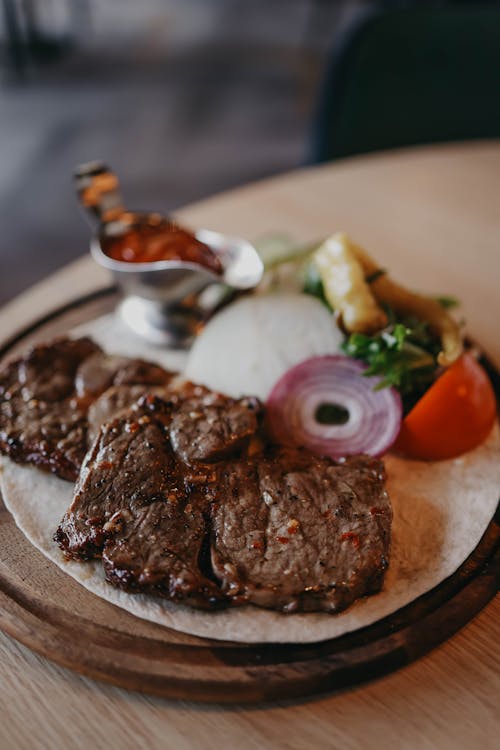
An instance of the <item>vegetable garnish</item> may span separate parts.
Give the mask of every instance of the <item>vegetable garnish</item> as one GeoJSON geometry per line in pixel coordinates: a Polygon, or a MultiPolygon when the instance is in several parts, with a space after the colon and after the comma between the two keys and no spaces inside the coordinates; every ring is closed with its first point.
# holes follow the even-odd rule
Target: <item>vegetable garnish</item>
{"type": "Polygon", "coordinates": [[[352,335],[343,343],[342,348],[347,355],[365,362],[368,366],[365,375],[380,375],[381,379],[377,387],[394,386],[402,396],[404,414],[408,413],[417,401],[432,384],[436,378],[438,370],[437,357],[441,344],[430,332],[427,324],[412,318],[398,320],[390,308],[386,308],[390,323],[381,331],[371,336],[357,333],[352,335]]]}
{"type": "Polygon", "coordinates": [[[411,316],[427,324],[430,330],[439,338],[441,345],[437,358],[439,366],[448,366],[458,359],[463,350],[462,335],[458,324],[447,311],[450,305],[429,297],[412,292],[392,280],[364,250],[355,244],[343,233],[337,233],[325,241],[313,255],[313,263],[319,271],[325,297],[340,316],[343,327],[349,332],[372,333],[385,327],[384,310],[388,306],[400,317],[411,316]]]}
{"type": "MultiPolygon", "coordinates": [[[[358,372],[358,380],[368,380],[375,391],[396,390],[400,395],[405,416],[397,447],[409,457],[433,460],[455,457],[478,446],[487,436],[496,418],[495,396],[487,376],[480,366],[464,349],[461,325],[447,312],[459,303],[452,296],[431,297],[415,293],[392,280],[387,271],[343,233],[338,233],[321,242],[309,255],[301,256],[301,265],[296,265],[296,275],[303,278],[302,291],[317,298],[333,313],[337,326],[345,337],[341,347],[346,355],[365,365],[364,370],[358,372]]],[[[278,403],[279,419],[273,430],[282,440],[305,445],[315,452],[323,452],[334,457],[340,455],[336,445],[328,447],[328,429],[335,437],[345,436],[341,430],[352,423],[352,415],[344,404],[332,396],[312,412],[310,406],[301,408],[285,399],[285,408],[278,403]]],[[[300,389],[292,379],[290,390],[300,389]]],[[[288,372],[283,379],[289,389],[288,372]]],[[[372,451],[363,447],[356,450],[372,451]]]]}
{"type": "Polygon", "coordinates": [[[273,437],[279,444],[301,446],[316,454],[336,459],[362,453],[377,456],[386,452],[396,439],[401,425],[402,409],[400,396],[393,388],[375,389],[381,379],[375,376],[364,377],[367,367],[362,363],[341,355],[312,357],[288,370],[275,385],[267,402],[268,429],[273,437]]]}
{"type": "MultiPolygon", "coordinates": [[[[431,331],[441,339],[441,350],[437,357],[439,365],[448,366],[459,358],[463,350],[462,334],[459,325],[449,314],[443,304],[432,298],[412,292],[392,280],[387,273],[379,276],[371,283],[370,288],[378,301],[389,306],[400,316],[412,316],[428,324],[431,331]]],[[[366,275],[368,276],[378,271],[379,267],[365,251],[358,246],[351,243],[352,248],[366,275]]]]}
{"type": "Polygon", "coordinates": [[[439,460],[453,458],[478,446],[487,436],[491,430],[496,418],[496,399],[491,383],[485,371],[472,355],[465,353],[442,374],[417,403],[405,418],[395,446],[397,450],[412,458],[428,460],[439,460]]]}

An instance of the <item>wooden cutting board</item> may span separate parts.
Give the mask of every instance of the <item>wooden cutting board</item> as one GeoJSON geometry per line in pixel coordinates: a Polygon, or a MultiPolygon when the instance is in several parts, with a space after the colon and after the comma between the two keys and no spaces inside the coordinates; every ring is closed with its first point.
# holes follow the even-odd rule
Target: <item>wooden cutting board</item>
{"type": "MultiPolygon", "coordinates": [[[[36,550],[16,527],[13,519],[0,500],[0,628],[38,653],[79,672],[126,688],[173,698],[212,702],[247,702],[300,697],[355,684],[387,673],[416,659],[450,636],[472,618],[497,593],[500,567],[500,511],[492,520],[478,546],[456,573],[430,592],[392,615],[371,626],[339,638],[314,644],[278,644],[248,645],[216,641],[185,635],[139,619],[91,594],[36,550]]],[[[109,310],[115,302],[113,289],[108,289],[78,300],[36,321],[5,344],[0,351],[0,358],[8,357],[35,341],[46,340],[109,310]]],[[[491,371],[496,388],[499,381],[498,373],[491,371]]]]}

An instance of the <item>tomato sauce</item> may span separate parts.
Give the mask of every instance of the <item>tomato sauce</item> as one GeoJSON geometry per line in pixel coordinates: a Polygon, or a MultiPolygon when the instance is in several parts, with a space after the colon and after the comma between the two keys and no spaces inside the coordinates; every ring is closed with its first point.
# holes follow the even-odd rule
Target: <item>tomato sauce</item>
{"type": "Polygon", "coordinates": [[[165,260],[170,260],[194,263],[204,267],[217,274],[221,274],[223,270],[220,260],[209,246],[201,242],[189,231],[170,221],[158,217],[158,221],[136,222],[120,235],[103,237],[101,244],[104,253],[109,257],[115,260],[133,263],[147,263],[165,260]]]}

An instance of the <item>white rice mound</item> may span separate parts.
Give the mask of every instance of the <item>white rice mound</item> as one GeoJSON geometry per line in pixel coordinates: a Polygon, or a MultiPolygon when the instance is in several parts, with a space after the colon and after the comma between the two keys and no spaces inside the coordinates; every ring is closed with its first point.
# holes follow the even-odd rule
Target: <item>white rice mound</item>
{"type": "Polygon", "coordinates": [[[313,297],[303,294],[275,293],[269,295],[244,298],[227,307],[214,317],[194,343],[190,352],[185,371],[187,378],[234,397],[253,395],[265,400],[273,386],[289,368],[313,356],[339,353],[343,337],[326,307],[313,297]]]}

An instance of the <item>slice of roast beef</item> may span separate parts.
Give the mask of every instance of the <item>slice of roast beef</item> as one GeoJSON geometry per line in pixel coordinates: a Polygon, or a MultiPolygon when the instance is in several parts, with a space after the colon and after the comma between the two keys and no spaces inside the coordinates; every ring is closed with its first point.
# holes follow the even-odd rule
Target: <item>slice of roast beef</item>
{"type": "Polygon", "coordinates": [[[174,375],[156,365],[142,360],[108,356],[89,338],[61,339],[46,345],[36,346],[24,356],[6,365],[0,372],[0,450],[17,462],[29,463],[53,472],[64,479],[75,481],[87,448],[87,412],[89,407],[108,385],[143,383],[153,386],[169,384],[174,375]]]}
{"type": "Polygon", "coordinates": [[[140,400],[140,406],[154,412],[161,412],[164,423],[169,425],[169,435],[172,446],[180,459],[189,464],[200,462],[211,462],[234,453],[245,447],[256,432],[262,407],[256,398],[247,398],[236,400],[211,391],[204,387],[186,381],[182,383],[169,383],[163,386],[114,386],[105,391],[89,408],[88,416],[89,426],[89,445],[93,442],[101,426],[106,422],[124,413],[140,400]]]}
{"type": "Polygon", "coordinates": [[[131,359],[123,356],[109,355],[99,352],[83,361],[76,373],[75,384],[76,393],[79,398],[88,398],[92,400],[112,386],[117,386],[137,384],[156,385],[160,386],[165,385],[173,378],[174,374],[165,370],[158,365],[139,359],[131,359]]]}
{"type": "Polygon", "coordinates": [[[185,467],[175,456],[166,435],[163,413],[158,404],[154,410],[131,409],[128,414],[104,425],[83,466],[73,502],[57,531],[55,538],[68,557],[86,559],[102,556],[106,577],[113,584],[128,591],[142,591],[203,608],[212,608],[224,598],[216,585],[200,570],[199,561],[207,531],[208,508],[206,494],[202,490],[216,477],[211,469],[198,473],[196,477],[185,473],[185,467]]]}
{"type": "Polygon", "coordinates": [[[381,461],[361,457],[348,459],[339,464],[294,450],[278,450],[266,456],[233,462],[222,468],[214,489],[212,511],[212,565],[223,591],[238,603],[247,602],[288,612],[319,610],[337,612],[350,605],[356,598],[379,590],[388,564],[392,513],[390,502],[384,487],[384,469],[381,461]]]}
{"type": "Polygon", "coordinates": [[[258,418],[262,410],[260,402],[254,398],[246,398],[235,400],[220,394],[200,389],[202,392],[179,402],[174,409],[169,429],[170,440],[173,448],[180,459],[187,463],[200,462],[212,462],[233,454],[247,445],[251,437],[258,431],[258,418]]]}
{"type": "Polygon", "coordinates": [[[89,447],[93,443],[97,436],[102,425],[114,419],[138,402],[139,399],[147,394],[162,396],[166,396],[166,388],[156,386],[138,385],[121,385],[119,386],[112,386],[102,393],[90,406],[88,410],[88,441],[89,447]]]}
{"type": "Polygon", "coordinates": [[[64,339],[49,344],[35,347],[24,356],[6,365],[0,372],[0,450],[17,462],[30,463],[55,473],[64,479],[75,480],[86,451],[86,409],[74,397],[74,380],[77,369],[86,358],[100,352],[99,347],[88,338],[74,340],[64,339]]]}
{"type": "Polygon", "coordinates": [[[127,361],[125,357],[120,357],[99,352],[89,357],[81,363],[75,375],[75,380],[74,385],[77,397],[80,399],[87,399],[90,401],[98,396],[111,386],[117,371],[127,361]]]}
{"type": "MultiPolygon", "coordinates": [[[[50,402],[55,402],[74,395],[74,380],[77,371],[82,362],[95,355],[104,356],[101,348],[89,338],[84,337],[76,340],[68,339],[60,339],[46,345],[39,345],[34,347],[24,356],[9,365],[0,374],[0,388],[10,381],[15,389],[20,390],[25,402],[34,399],[50,402]]],[[[5,398],[6,392],[2,389],[1,393],[5,398]]]]}

